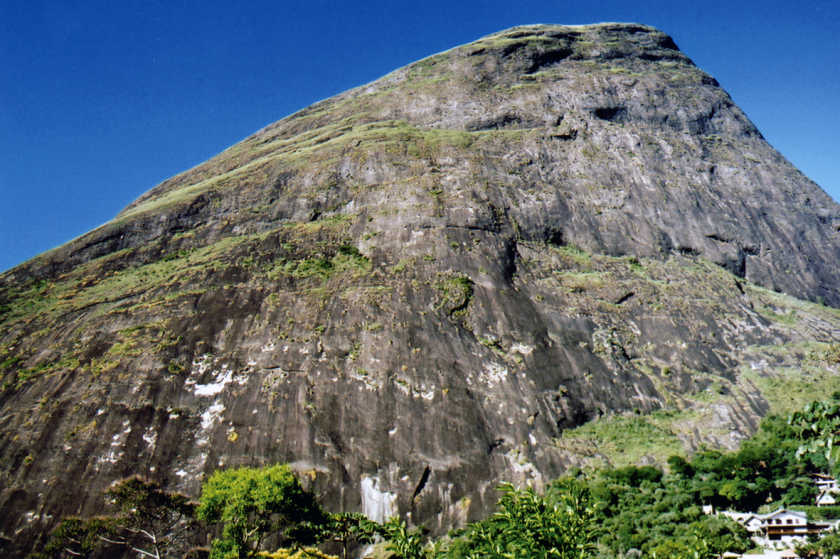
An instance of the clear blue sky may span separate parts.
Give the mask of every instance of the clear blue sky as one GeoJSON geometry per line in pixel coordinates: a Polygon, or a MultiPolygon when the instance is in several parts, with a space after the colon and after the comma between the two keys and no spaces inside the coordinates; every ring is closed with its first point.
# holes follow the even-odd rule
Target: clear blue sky
{"type": "Polygon", "coordinates": [[[38,0],[0,0],[0,272],[107,222],[135,198],[172,175],[191,168],[261,128],[312,103],[373,80],[410,62],[516,25],[539,23],[578,24],[618,21],[645,23],[666,31],[696,64],[715,77],[778,150],[836,199],[840,199],[840,2],[836,0],[737,0],[565,1],[429,0],[401,1],[251,0],[247,2],[208,0],[38,0]]]}

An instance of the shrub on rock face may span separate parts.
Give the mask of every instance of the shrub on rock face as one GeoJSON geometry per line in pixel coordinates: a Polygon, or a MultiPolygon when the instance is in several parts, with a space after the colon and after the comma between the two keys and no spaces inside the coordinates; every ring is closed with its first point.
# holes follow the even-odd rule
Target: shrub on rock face
{"type": "Polygon", "coordinates": [[[318,530],[304,530],[308,525],[317,528],[326,522],[326,516],[310,492],[305,491],[289,466],[284,464],[263,468],[246,467],[215,472],[203,486],[197,514],[200,519],[208,523],[221,523],[223,527],[222,537],[213,542],[211,558],[248,558],[257,556],[266,537],[277,534],[287,537],[294,528],[302,532],[314,532],[318,530]]]}

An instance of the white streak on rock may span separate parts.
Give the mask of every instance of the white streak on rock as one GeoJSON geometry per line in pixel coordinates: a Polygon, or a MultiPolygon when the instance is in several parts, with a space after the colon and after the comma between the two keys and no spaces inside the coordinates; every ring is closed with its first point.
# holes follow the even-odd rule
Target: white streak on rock
{"type": "Polygon", "coordinates": [[[154,447],[156,443],[157,436],[157,432],[155,432],[153,428],[149,427],[146,431],[143,436],[143,440],[149,445],[150,449],[154,447]]]}
{"type": "Polygon", "coordinates": [[[396,508],[396,503],[397,495],[393,493],[378,490],[379,478],[365,474],[361,480],[362,506],[363,514],[375,522],[382,523],[386,521],[397,513],[396,508]]]}
{"type": "Polygon", "coordinates": [[[201,428],[204,432],[211,427],[215,421],[219,419],[226,406],[218,402],[216,402],[208,408],[201,416],[201,428]]]}
{"type": "Polygon", "coordinates": [[[517,352],[523,355],[529,355],[534,351],[535,347],[519,343],[511,345],[511,352],[517,352]]]}
{"type": "Polygon", "coordinates": [[[505,380],[509,373],[508,369],[497,363],[488,363],[480,375],[480,381],[485,384],[491,387],[505,380]]]}
{"type": "Polygon", "coordinates": [[[224,390],[225,385],[229,384],[233,379],[233,373],[230,371],[225,371],[220,379],[217,377],[216,382],[203,385],[195,385],[195,396],[215,396],[224,390]]]}

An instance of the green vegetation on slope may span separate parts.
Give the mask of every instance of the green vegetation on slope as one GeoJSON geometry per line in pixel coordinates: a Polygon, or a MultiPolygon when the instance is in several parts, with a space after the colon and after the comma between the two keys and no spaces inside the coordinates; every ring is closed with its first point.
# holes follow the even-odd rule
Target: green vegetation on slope
{"type": "Polygon", "coordinates": [[[426,543],[422,527],[413,529],[397,517],[380,526],[357,514],[325,514],[286,465],[216,471],[203,486],[199,507],[177,494],[163,494],[158,486],[134,477],[110,488],[123,512],[118,515],[87,520],[65,519],[53,534],[46,551],[88,554],[101,543],[112,543],[145,519],[132,516],[142,506],[149,518],[174,518],[178,521],[154,527],[155,537],[121,545],[150,547],[161,541],[173,549],[182,548],[193,525],[180,523],[182,517],[195,515],[208,524],[219,524],[222,528],[209,551],[211,559],[251,558],[261,553],[263,540],[273,534],[280,534],[287,556],[316,543],[333,542],[347,544],[369,542],[377,534],[385,538],[394,557],[406,559],[529,558],[583,559],[591,556],[606,559],[625,557],[633,551],[658,558],[713,558],[727,551],[743,552],[753,546],[744,528],[727,517],[703,513],[703,506],[747,512],[771,511],[778,507],[798,506],[805,509],[813,502],[815,488],[808,474],[829,472],[831,465],[821,453],[796,452],[801,443],[837,430],[835,423],[816,434],[795,429],[813,413],[840,416],[838,401],[813,403],[787,422],[776,416],[767,417],[756,435],[736,452],[700,451],[689,461],[675,455],[668,459],[669,474],[649,466],[599,469],[586,474],[579,471],[550,484],[542,496],[531,487],[519,488],[502,483],[496,512],[490,517],[459,530],[440,540],[426,543]]]}
{"type": "Polygon", "coordinates": [[[648,415],[631,414],[603,416],[574,429],[567,430],[556,444],[581,456],[590,456],[602,465],[619,468],[642,463],[646,459],[662,465],[669,457],[675,455],[685,455],[685,450],[677,434],[671,426],[677,419],[682,420],[687,415],[675,411],[667,412],[658,411],[648,415]]]}

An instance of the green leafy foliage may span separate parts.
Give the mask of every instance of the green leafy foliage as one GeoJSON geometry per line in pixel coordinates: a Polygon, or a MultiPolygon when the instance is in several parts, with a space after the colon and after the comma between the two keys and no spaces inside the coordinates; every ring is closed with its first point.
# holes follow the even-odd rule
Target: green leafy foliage
{"type": "Polygon", "coordinates": [[[688,537],[681,541],[667,540],[656,546],[651,552],[651,557],[655,559],[711,559],[719,557],[721,555],[714,551],[702,534],[695,532],[688,537]]]}
{"type": "Polygon", "coordinates": [[[833,399],[832,400],[811,402],[802,410],[791,414],[788,422],[795,431],[802,442],[797,451],[797,458],[806,454],[819,452],[824,454],[827,460],[837,461],[840,456],[840,446],[834,443],[840,443],[840,401],[833,399]]]}
{"type": "MultiPolygon", "coordinates": [[[[553,482],[542,496],[533,487],[519,488],[502,483],[496,512],[489,518],[438,541],[427,541],[427,531],[395,516],[382,526],[357,513],[325,514],[287,465],[216,471],[204,485],[199,506],[180,495],[163,492],[157,485],[141,478],[123,480],[108,490],[107,496],[121,514],[87,520],[65,519],[54,533],[47,550],[55,556],[86,557],[104,543],[128,545],[145,556],[163,558],[184,547],[184,539],[177,535],[193,514],[206,523],[222,525],[221,536],[212,542],[210,558],[240,559],[266,554],[261,549],[266,537],[278,534],[285,549],[277,553],[283,556],[306,556],[311,546],[327,541],[342,545],[342,559],[355,547],[383,538],[394,559],[568,559],[632,557],[709,559],[728,551],[744,552],[753,546],[746,529],[727,517],[705,514],[702,505],[756,512],[759,507],[811,505],[816,491],[808,475],[831,470],[824,453],[797,453],[805,427],[768,415],[756,435],[733,454],[710,450],[697,452],[690,461],[676,455],[668,459],[669,474],[650,466],[603,469],[584,476],[581,472],[553,482]]],[[[811,543],[810,551],[834,550],[834,539],[811,543]]],[[[807,413],[835,413],[832,407],[811,405],[807,413]]],[[[825,434],[811,425],[810,436],[825,434]]]]}
{"type": "Polygon", "coordinates": [[[100,535],[110,530],[109,520],[103,518],[83,519],[76,517],[63,518],[52,532],[44,551],[49,557],[63,558],[70,557],[85,558],[90,556],[101,543],[100,535]]]}
{"type": "Polygon", "coordinates": [[[702,497],[691,488],[691,481],[679,475],[657,476],[651,474],[652,468],[631,468],[600,472],[589,481],[592,497],[603,504],[598,510],[598,522],[604,531],[598,542],[602,552],[609,556],[623,556],[632,549],[641,550],[646,556],[656,553],[656,557],[693,557],[696,551],[703,558],[706,549],[718,554],[728,551],[743,551],[751,546],[744,528],[727,518],[703,514],[701,506],[702,497]]]}
{"type": "Polygon", "coordinates": [[[309,547],[311,548],[298,548],[294,550],[288,549],[281,549],[271,553],[265,552],[260,552],[257,556],[269,559],[337,559],[336,556],[326,554],[318,549],[309,547]]]}
{"type": "Polygon", "coordinates": [[[755,512],[761,507],[799,506],[812,504],[816,491],[809,474],[829,471],[829,464],[821,454],[797,458],[798,439],[795,430],[778,416],[767,416],[753,439],[743,443],[739,451],[728,454],[713,450],[697,452],[690,461],[674,455],[668,461],[670,473],[666,475],[652,467],[597,470],[588,480],[592,499],[600,504],[597,510],[598,523],[604,530],[598,541],[600,556],[621,558],[634,549],[648,557],[708,557],[728,551],[742,552],[752,545],[744,528],[726,517],[703,514],[702,505],[711,505],[720,510],[726,509],[755,512]]]}
{"type": "Polygon", "coordinates": [[[109,501],[122,512],[115,517],[112,532],[117,542],[136,550],[145,550],[157,557],[163,557],[186,546],[187,533],[193,529],[197,504],[183,494],[164,491],[158,483],[138,476],[134,476],[114,483],[105,493],[109,501]]]}
{"type": "Polygon", "coordinates": [[[392,552],[395,559],[431,559],[435,556],[431,551],[431,549],[424,546],[425,529],[421,527],[410,529],[405,521],[393,516],[382,527],[382,533],[388,541],[387,549],[392,552]]]}
{"type": "Polygon", "coordinates": [[[289,466],[284,464],[263,468],[246,467],[215,472],[203,486],[198,511],[198,518],[210,524],[219,523],[223,525],[222,537],[213,542],[211,557],[215,559],[253,557],[260,551],[263,540],[269,535],[280,533],[288,537],[295,528],[299,537],[316,537],[317,527],[323,525],[328,519],[311,494],[305,491],[289,466]]]}
{"type": "Polygon", "coordinates": [[[793,547],[797,553],[798,557],[831,557],[840,556],[840,534],[836,533],[831,533],[821,538],[815,542],[804,542],[801,544],[793,547]]]}
{"type": "Polygon", "coordinates": [[[45,551],[55,557],[86,557],[105,546],[128,548],[140,556],[158,559],[179,556],[187,549],[194,526],[194,518],[197,505],[183,494],[164,491],[157,483],[138,476],[134,476],[114,483],[105,493],[110,503],[120,511],[114,516],[100,516],[84,520],[73,517],[63,519],[51,535],[45,551]]]}
{"type": "Polygon", "coordinates": [[[704,504],[712,504],[719,508],[733,508],[754,511],[764,504],[773,503],[780,506],[807,505],[813,503],[816,492],[808,474],[831,471],[829,463],[822,456],[811,456],[804,459],[797,454],[798,442],[796,432],[778,416],[768,416],[762,423],[761,430],[750,440],[745,442],[738,452],[725,454],[713,451],[699,453],[692,459],[692,466],[695,470],[693,485],[705,498],[704,504]]]}
{"type": "Polygon", "coordinates": [[[342,548],[342,559],[347,555],[348,547],[352,545],[367,544],[372,543],[377,535],[384,535],[383,527],[360,513],[345,513],[331,514],[326,524],[323,528],[324,534],[321,539],[341,544],[342,548]]]}
{"type": "Polygon", "coordinates": [[[541,496],[531,487],[523,489],[514,487],[507,482],[498,488],[503,494],[498,503],[499,510],[487,520],[471,525],[459,541],[453,543],[447,556],[454,558],[503,558],[578,559],[591,556],[598,533],[595,507],[591,500],[588,485],[572,478],[563,478],[550,487],[545,496],[541,496]]]}

